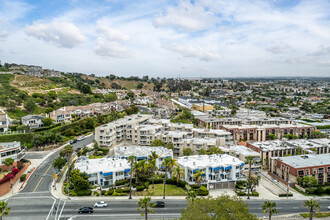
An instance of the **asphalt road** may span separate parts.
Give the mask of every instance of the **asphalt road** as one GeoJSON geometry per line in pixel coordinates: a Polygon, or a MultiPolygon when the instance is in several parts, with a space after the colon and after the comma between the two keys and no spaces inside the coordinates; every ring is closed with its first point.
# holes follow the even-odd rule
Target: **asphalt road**
{"type": "MultiPolygon", "coordinates": [[[[39,194],[35,196],[36,199],[31,204],[29,201],[29,196],[22,197],[17,197],[15,201],[11,201],[9,204],[12,209],[10,216],[6,217],[6,219],[36,219],[34,220],[43,219],[55,219],[56,216],[61,219],[68,219],[71,217],[75,219],[139,219],[143,218],[137,210],[137,200],[127,200],[105,201],[108,203],[108,207],[104,208],[94,208],[94,213],[90,214],[78,214],[78,209],[87,206],[92,207],[95,202],[85,201],[60,201],[50,197],[46,197],[39,194]]],[[[165,200],[166,208],[155,208],[155,213],[149,215],[150,219],[176,219],[180,217],[181,209],[186,207],[186,200],[165,200]]],[[[280,201],[276,201],[280,216],[281,215],[306,212],[309,211],[304,207],[302,207],[303,201],[291,200],[282,200],[280,201]]],[[[248,201],[250,212],[260,217],[268,215],[263,213],[261,208],[263,201],[251,200],[253,201],[248,201]]],[[[320,211],[327,211],[327,207],[329,204],[330,200],[320,200],[321,207],[320,211]]]]}
{"type": "MultiPolygon", "coordinates": [[[[41,164],[39,166],[34,172],[34,174],[30,176],[29,180],[28,180],[26,185],[22,191],[21,190],[22,193],[33,192],[42,192],[49,191],[49,189],[50,185],[53,181],[51,177],[55,170],[52,166],[52,164],[53,160],[57,158],[59,155],[59,151],[57,151],[50,156],[41,164]]],[[[81,141],[79,141],[73,145],[75,149],[80,148],[81,148],[86,145],[92,143],[94,139],[94,135],[88,137],[81,141]]],[[[29,155],[29,158],[31,158],[31,155],[29,155]]]]}

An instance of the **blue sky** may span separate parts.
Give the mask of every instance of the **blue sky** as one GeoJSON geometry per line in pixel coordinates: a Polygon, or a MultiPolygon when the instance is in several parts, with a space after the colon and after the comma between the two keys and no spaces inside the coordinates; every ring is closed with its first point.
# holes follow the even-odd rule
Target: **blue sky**
{"type": "Polygon", "coordinates": [[[126,76],[139,76],[146,75],[164,77],[203,77],[294,76],[330,76],[330,1],[326,0],[305,1],[297,0],[259,0],[254,1],[238,0],[182,0],[178,1],[154,0],[59,0],[55,1],[43,0],[0,0],[0,61],[40,65],[44,67],[64,71],[103,75],[114,74],[126,76]]]}

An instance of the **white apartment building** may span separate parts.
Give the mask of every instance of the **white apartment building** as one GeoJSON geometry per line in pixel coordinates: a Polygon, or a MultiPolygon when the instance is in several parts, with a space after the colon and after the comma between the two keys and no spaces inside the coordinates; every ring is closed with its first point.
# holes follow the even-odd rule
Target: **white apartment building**
{"type": "Polygon", "coordinates": [[[115,155],[114,153],[115,158],[126,159],[127,159],[131,156],[135,156],[135,157],[137,161],[142,160],[147,160],[152,153],[153,152],[157,152],[155,153],[159,156],[156,160],[156,167],[161,168],[161,165],[165,158],[173,157],[173,150],[162,147],[148,147],[136,146],[132,145],[134,146],[122,146],[115,149],[115,155]]]}
{"type": "Polygon", "coordinates": [[[249,169],[249,163],[247,162],[247,158],[252,156],[253,160],[251,164],[251,171],[252,173],[259,172],[260,170],[261,165],[260,162],[260,154],[244,146],[238,145],[234,145],[236,146],[231,146],[228,148],[227,148],[229,152],[229,155],[237,157],[239,159],[245,163],[244,166],[243,171],[244,169],[244,173],[248,173],[249,169]]]}
{"type": "Polygon", "coordinates": [[[15,161],[20,160],[24,155],[24,151],[21,150],[20,142],[7,142],[5,143],[0,143],[0,165],[3,165],[3,163],[7,158],[11,158],[15,161]]]}
{"type": "Polygon", "coordinates": [[[10,119],[8,115],[6,114],[1,114],[0,117],[0,133],[8,131],[10,126],[10,122],[9,118],[10,119]]]}
{"type": "Polygon", "coordinates": [[[100,146],[110,147],[110,149],[116,144],[123,143],[136,145],[149,146],[154,140],[159,139],[166,143],[173,143],[174,147],[174,156],[183,155],[183,149],[189,147],[196,153],[198,153],[200,149],[209,147],[210,146],[230,146],[233,142],[231,133],[223,130],[203,129],[194,128],[192,124],[174,123],[170,123],[170,121],[166,119],[151,119],[151,115],[132,115],[118,120],[102,126],[95,129],[95,139],[100,146]]]}
{"type": "Polygon", "coordinates": [[[117,180],[121,180],[126,179],[130,177],[130,165],[126,159],[111,158],[89,159],[86,157],[82,157],[77,160],[75,164],[75,168],[79,169],[81,173],[85,171],[88,176],[90,184],[95,185],[110,186],[114,185],[117,180]]]}
{"type": "Polygon", "coordinates": [[[199,155],[191,156],[179,157],[177,163],[184,171],[185,175],[182,178],[190,184],[196,184],[196,177],[193,175],[199,170],[203,172],[201,183],[207,183],[223,182],[230,181],[235,181],[244,178],[243,170],[244,162],[235,157],[225,154],[221,154],[219,155],[199,155]]]}

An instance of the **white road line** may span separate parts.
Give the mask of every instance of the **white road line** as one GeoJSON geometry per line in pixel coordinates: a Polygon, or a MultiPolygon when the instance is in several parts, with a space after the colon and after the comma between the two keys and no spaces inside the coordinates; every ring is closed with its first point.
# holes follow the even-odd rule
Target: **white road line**
{"type": "Polygon", "coordinates": [[[54,206],[56,202],[56,200],[54,200],[53,204],[46,219],[47,220],[49,219],[49,217],[53,210],[54,206]]]}
{"type": "Polygon", "coordinates": [[[64,208],[66,203],[66,201],[64,201],[64,203],[62,207],[61,211],[59,215],[58,220],[60,219],[64,208]]]}
{"type": "Polygon", "coordinates": [[[61,200],[59,200],[57,207],[55,216],[55,220],[57,219],[56,216],[57,218],[57,214],[60,207],[61,200]]]}
{"type": "Polygon", "coordinates": [[[43,198],[50,198],[54,200],[55,200],[54,197],[48,196],[36,196],[32,197],[13,197],[9,199],[28,199],[43,198]]]}

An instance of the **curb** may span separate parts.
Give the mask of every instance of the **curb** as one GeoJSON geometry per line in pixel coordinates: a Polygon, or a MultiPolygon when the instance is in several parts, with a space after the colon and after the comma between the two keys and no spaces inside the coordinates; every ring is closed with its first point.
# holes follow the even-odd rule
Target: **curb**
{"type": "Polygon", "coordinates": [[[25,183],[29,178],[36,168],[35,166],[24,181],[20,187],[18,191],[20,191],[24,185],[25,183]]]}

